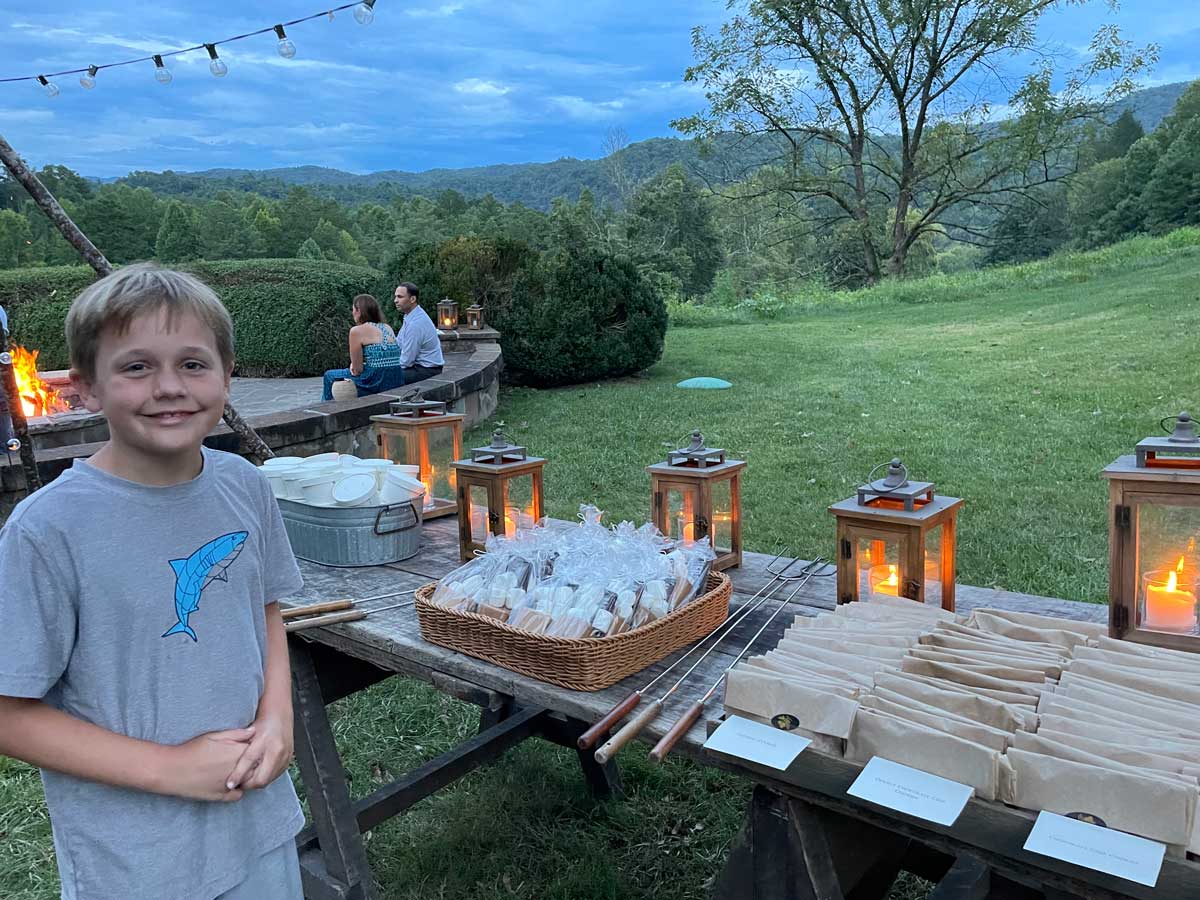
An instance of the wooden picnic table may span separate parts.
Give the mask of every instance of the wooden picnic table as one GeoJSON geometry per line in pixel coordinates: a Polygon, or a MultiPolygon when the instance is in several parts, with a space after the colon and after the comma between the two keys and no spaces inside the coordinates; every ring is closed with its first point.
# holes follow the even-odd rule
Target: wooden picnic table
{"type": "MultiPolygon", "coordinates": [[[[572,748],[582,731],[677,658],[677,654],[605,690],[591,693],[562,689],[423,641],[412,605],[353,622],[300,631],[289,637],[294,681],[297,761],[309,798],[312,823],[298,838],[306,897],[312,900],[376,897],[361,834],[533,736],[572,748]],[[355,803],[352,799],[324,706],[395,674],[416,678],[481,708],[479,731],[474,737],[355,803]]],[[[881,900],[900,869],[937,881],[936,900],[1081,897],[1174,900],[1200,897],[1200,863],[1166,859],[1157,887],[1151,889],[1022,850],[1035,815],[996,803],[973,799],[953,826],[941,827],[848,797],[846,790],[862,768],[841,759],[806,750],[785,773],[705,751],[702,746],[721,711],[721,691],[675,750],[704,764],[745,775],[755,783],[744,826],[714,893],[720,900],[798,900],[802,898],[881,900]]],[[[340,569],[302,562],[305,590],[283,606],[416,589],[459,566],[456,521],[442,518],[423,525],[421,552],[411,559],[387,566],[340,569]]],[[[770,600],[735,631],[668,702],[662,716],[642,734],[655,741],[711,685],[779,603],[770,600]]],[[[1091,621],[1104,621],[1104,606],[959,585],[956,608],[997,607],[1091,621]]],[[[741,567],[729,572],[735,587],[730,609],[738,607],[769,582],[769,555],[746,553],[741,567]]],[[[577,751],[582,773],[596,796],[620,795],[621,785],[615,761],[599,766],[590,751],[577,751]]],[[[816,615],[835,606],[834,578],[813,578],[794,599],[795,614],[816,615]]],[[[793,617],[790,610],[779,615],[753,648],[757,653],[772,649],[793,617]]],[[[379,608],[405,599],[397,598],[364,605],[379,608]]]]}

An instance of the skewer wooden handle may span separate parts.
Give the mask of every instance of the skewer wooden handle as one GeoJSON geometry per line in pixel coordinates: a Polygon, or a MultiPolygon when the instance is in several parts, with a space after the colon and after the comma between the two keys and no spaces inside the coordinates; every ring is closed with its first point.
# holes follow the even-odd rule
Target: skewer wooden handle
{"type": "Polygon", "coordinates": [[[609,731],[619,720],[623,718],[639,705],[642,698],[641,692],[634,691],[579,737],[577,741],[577,747],[581,750],[591,749],[603,735],[609,731]]]}
{"type": "Polygon", "coordinates": [[[326,615],[299,619],[285,623],[285,632],[291,633],[313,628],[359,620],[367,617],[367,612],[362,610],[351,610],[344,612],[337,612],[326,615]]]}
{"type": "Polygon", "coordinates": [[[656,745],[650,753],[650,757],[656,762],[661,763],[677,743],[690,729],[701,715],[704,705],[702,701],[696,701],[680,718],[656,745]]]}
{"type": "Polygon", "coordinates": [[[647,707],[636,717],[629,722],[609,740],[596,751],[594,755],[595,761],[603,765],[607,763],[618,751],[631,741],[649,724],[660,714],[664,701],[656,700],[647,707]]]}
{"type": "Polygon", "coordinates": [[[334,612],[353,608],[354,602],[351,598],[288,608],[282,611],[281,615],[285,621],[299,617],[334,612]]]}

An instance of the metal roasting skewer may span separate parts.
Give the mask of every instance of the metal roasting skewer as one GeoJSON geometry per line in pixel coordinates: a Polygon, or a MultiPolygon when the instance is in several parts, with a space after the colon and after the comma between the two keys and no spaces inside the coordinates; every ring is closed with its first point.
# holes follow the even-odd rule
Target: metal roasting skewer
{"type": "Polygon", "coordinates": [[[801,584],[784,601],[772,618],[789,603],[799,590],[826,561],[822,556],[805,565],[799,575],[789,576],[777,574],[772,583],[773,587],[755,602],[745,604],[717,641],[657,700],[652,703],[636,717],[626,724],[595,753],[597,763],[604,764],[635,737],[660,714],[667,700],[717,647],[722,639],[734,630],[744,619],[770,600],[782,585],[789,582],[800,580],[801,584]]]}
{"type": "Polygon", "coordinates": [[[768,618],[701,698],[689,707],[655,746],[650,754],[651,759],[661,763],[681,738],[694,724],[702,713],[704,706],[732,670],[741,660],[779,614],[813,577],[828,577],[831,573],[817,574],[817,568],[812,568],[819,562],[824,566],[827,561],[823,558],[819,558],[806,569],[805,577],[768,618]]]}
{"type": "Polygon", "coordinates": [[[405,601],[385,607],[372,609],[360,609],[359,604],[414,593],[416,589],[409,589],[356,600],[351,598],[293,607],[285,610],[281,613],[285,623],[285,631],[289,633],[335,624],[360,620],[371,614],[384,612],[412,605],[413,600],[405,601]]]}
{"type": "Polygon", "coordinates": [[[728,632],[721,632],[735,617],[744,612],[765,592],[771,590],[797,560],[791,559],[779,573],[772,569],[790,549],[785,547],[766,567],[768,573],[775,576],[736,610],[730,613],[724,621],[697,642],[665,670],[639,690],[635,690],[611,709],[578,738],[577,747],[581,750],[591,749],[613,726],[638,706],[645,695],[652,689],[654,685],[687,659],[710,639],[715,636],[718,644],[728,632]]]}

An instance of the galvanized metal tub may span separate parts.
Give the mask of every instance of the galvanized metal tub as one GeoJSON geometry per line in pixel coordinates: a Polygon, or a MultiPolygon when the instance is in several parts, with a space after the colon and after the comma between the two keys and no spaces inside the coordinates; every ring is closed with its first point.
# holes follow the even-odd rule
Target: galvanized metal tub
{"type": "Polygon", "coordinates": [[[281,498],[277,499],[294,555],[298,558],[329,566],[344,567],[380,565],[410,558],[419,552],[422,518],[422,498],[386,506],[349,507],[318,507],[281,498]]]}

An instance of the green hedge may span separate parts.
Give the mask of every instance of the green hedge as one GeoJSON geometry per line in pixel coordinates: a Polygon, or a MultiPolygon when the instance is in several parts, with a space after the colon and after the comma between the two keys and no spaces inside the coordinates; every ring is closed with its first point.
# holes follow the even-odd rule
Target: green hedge
{"type": "Polygon", "coordinates": [[[422,304],[432,313],[437,300],[446,296],[459,302],[460,311],[473,302],[482,305],[486,322],[500,331],[506,379],[517,383],[544,386],[577,383],[628,374],[648,367],[660,359],[668,320],[661,293],[629,261],[586,251],[560,251],[543,255],[515,240],[459,237],[437,245],[416,246],[391,261],[387,276],[392,282],[411,281],[420,287],[422,304]]]}
{"type": "MultiPolygon", "coordinates": [[[[247,376],[312,376],[329,368],[348,366],[347,333],[352,323],[348,307],[354,295],[367,291],[386,300],[390,292],[380,274],[375,270],[326,261],[283,259],[197,262],[183,266],[214,288],[233,315],[237,353],[237,374],[247,376]]],[[[68,365],[62,325],[71,301],[95,276],[84,266],[0,271],[0,301],[8,312],[15,341],[40,350],[39,364],[47,369],[64,368],[68,365]]]]}

